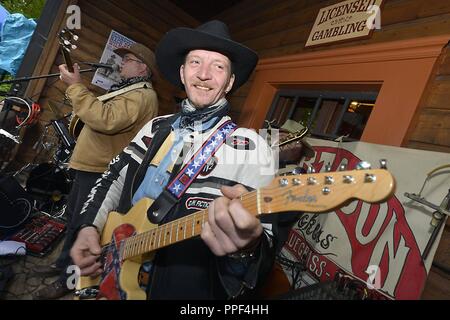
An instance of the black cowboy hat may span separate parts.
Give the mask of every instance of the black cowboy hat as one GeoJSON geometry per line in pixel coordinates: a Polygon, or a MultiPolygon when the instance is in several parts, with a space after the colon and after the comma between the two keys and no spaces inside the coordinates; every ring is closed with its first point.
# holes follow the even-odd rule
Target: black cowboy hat
{"type": "Polygon", "coordinates": [[[258,58],[257,53],[245,46],[232,40],[229,33],[228,28],[222,21],[214,20],[206,23],[194,29],[184,27],[176,28],[166,33],[159,43],[156,49],[156,60],[160,71],[166,79],[175,85],[183,89],[185,89],[180,79],[179,69],[184,62],[185,56],[192,50],[200,49],[218,52],[228,57],[232,63],[235,76],[234,86],[230,91],[234,91],[246,82],[256,65],[258,58]]]}

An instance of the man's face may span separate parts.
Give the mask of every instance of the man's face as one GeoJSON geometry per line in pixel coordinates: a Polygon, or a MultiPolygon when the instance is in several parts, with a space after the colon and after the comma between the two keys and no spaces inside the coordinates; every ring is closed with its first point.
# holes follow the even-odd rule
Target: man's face
{"type": "Polygon", "coordinates": [[[121,64],[121,70],[120,74],[122,78],[126,79],[134,77],[146,75],[145,74],[147,66],[139,59],[134,55],[130,53],[128,53],[123,56],[121,64]]]}
{"type": "Polygon", "coordinates": [[[221,99],[232,88],[234,81],[234,75],[231,74],[231,62],[227,57],[217,52],[202,50],[193,50],[188,53],[185,63],[180,68],[180,74],[181,80],[184,85],[187,96],[193,105],[198,108],[212,105],[221,99]]]}

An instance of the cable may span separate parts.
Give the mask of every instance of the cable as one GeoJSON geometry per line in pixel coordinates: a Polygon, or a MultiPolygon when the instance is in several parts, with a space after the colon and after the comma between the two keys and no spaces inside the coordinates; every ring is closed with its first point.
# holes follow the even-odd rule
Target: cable
{"type": "Polygon", "coordinates": [[[11,96],[13,97],[9,97],[5,100],[17,100],[25,104],[28,108],[28,113],[26,118],[24,121],[20,122],[18,116],[16,116],[16,120],[18,123],[17,129],[19,129],[23,126],[21,125],[26,122],[31,117],[32,113],[32,108],[28,102],[24,99],[20,98],[21,97],[11,96]]]}
{"type": "MultiPolygon", "coordinates": [[[[16,203],[20,201],[23,201],[27,206],[28,212],[22,220],[16,224],[12,226],[4,226],[0,225],[0,228],[8,229],[12,229],[18,227],[28,219],[32,211],[32,206],[30,202],[27,199],[23,198],[19,198],[15,200],[11,202],[10,202],[12,206],[16,206],[16,203]]],[[[0,195],[2,195],[7,198],[6,199],[10,201],[8,197],[2,192],[0,192],[0,195]]]]}
{"type": "Polygon", "coordinates": [[[27,115],[24,120],[21,114],[16,114],[17,129],[21,129],[22,127],[34,124],[37,122],[41,109],[40,105],[34,102],[29,102],[22,98],[15,96],[10,96],[12,97],[8,97],[4,100],[10,101],[14,101],[19,102],[25,105],[28,109],[27,115]]]}

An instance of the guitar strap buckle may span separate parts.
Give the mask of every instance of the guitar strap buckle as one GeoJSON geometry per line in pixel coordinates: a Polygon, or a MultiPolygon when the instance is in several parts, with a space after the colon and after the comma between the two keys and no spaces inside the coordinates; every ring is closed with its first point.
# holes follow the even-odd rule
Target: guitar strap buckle
{"type": "Polygon", "coordinates": [[[175,198],[172,194],[165,189],[164,188],[161,194],[160,194],[147,211],[147,216],[150,222],[154,224],[159,224],[166,215],[173,207],[179,200],[175,198]]]}

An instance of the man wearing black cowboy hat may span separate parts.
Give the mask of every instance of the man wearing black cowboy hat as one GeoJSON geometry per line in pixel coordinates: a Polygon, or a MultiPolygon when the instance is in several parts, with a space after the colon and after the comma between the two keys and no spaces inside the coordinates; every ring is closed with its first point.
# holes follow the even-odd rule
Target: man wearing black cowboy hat
{"type": "MultiPolygon", "coordinates": [[[[272,180],[274,168],[271,150],[265,141],[255,131],[243,128],[236,128],[227,115],[230,108],[225,96],[246,82],[258,60],[256,53],[244,46],[231,40],[226,25],[218,21],[211,21],[195,29],[177,28],[167,33],[158,44],[156,55],[159,70],[171,83],[185,89],[187,97],[181,104],[182,111],[178,114],[157,118],[148,123],[110,167],[108,172],[92,191],[83,213],[86,223],[81,227],[71,253],[73,260],[81,269],[82,275],[99,275],[105,267],[96,260],[101,251],[99,244],[99,233],[104,227],[110,211],[114,210],[125,213],[135,204],[145,198],[156,200],[151,208],[143,214],[154,223],[161,225],[174,221],[171,225],[177,225],[176,231],[172,228],[151,243],[155,245],[170,239],[177,243],[157,249],[151,268],[147,297],[151,299],[222,299],[239,296],[257,287],[270,269],[274,258],[271,231],[244,207],[252,204],[257,199],[252,196],[238,200],[239,196],[251,189],[266,185],[272,180]],[[200,221],[189,215],[204,209],[206,213],[200,221]],[[197,226],[200,237],[193,237],[197,226]]],[[[127,298],[127,294],[119,289],[117,295],[102,291],[102,296],[127,298]]]]}

